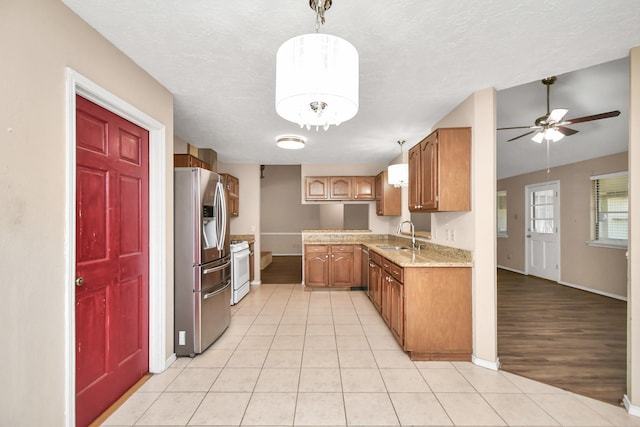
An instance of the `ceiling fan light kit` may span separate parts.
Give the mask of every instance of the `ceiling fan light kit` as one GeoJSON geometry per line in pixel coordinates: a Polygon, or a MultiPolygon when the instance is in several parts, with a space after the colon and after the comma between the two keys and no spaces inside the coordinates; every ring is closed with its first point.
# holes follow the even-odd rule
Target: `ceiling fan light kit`
{"type": "Polygon", "coordinates": [[[579,132],[565,126],[567,125],[574,124],[618,116],[621,112],[616,110],[604,113],[576,118],[575,119],[563,120],[568,111],[567,109],[555,109],[550,112],[550,86],[556,82],[557,78],[553,76],[540,80],[546,87],[547,94],[546,98],[547,108],[546,114],[536,119],[534,126],[522,126],[497,128],[497,130],[522,129],[533,129],[525,133],[510,139],[507,142],[513,141],[534,133],[531,139],[535,142],[540,143],[544,140],[553,142],[557,142],[566,136],[570,136],[579,132]]]}
{"type": "Polygon", "coordinates": [[[279,47],[276,57],[276,89],[275,104],[276,112],[283,118],[308,129],[315,126],[317,131],[321,126],[325,131],[332,125],[338,125],[354,117],[359,109],[359,61],[358,52],[352,44],[341,38],[331,35],[318,33],[319,27],[325,22],[324,13],[332,6],[332,0],[310,0],[309,5],[316,13],[316,33],[306,34],[289,39],[279,47]]]}

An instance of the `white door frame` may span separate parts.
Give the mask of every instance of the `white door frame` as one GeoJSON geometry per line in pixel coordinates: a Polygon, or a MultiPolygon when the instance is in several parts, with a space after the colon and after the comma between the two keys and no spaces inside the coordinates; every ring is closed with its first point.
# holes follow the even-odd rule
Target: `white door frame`
{"type": "Polygon", "coordinates": [[[525,245],[525,274],[529,276],[530,246],[526,236],[530,235],[529,226],[531,217],[529,195],[531,188],[542,186],[548,186],[555,185],[557,189],[557,198],[554,204],[554,214],[555,226],[557,230],[557,251],[556,255],[557,265],[557,277],[551,279],[547,278],[549,280],[560,282],[561,273],[561,258],[560,254],[562,225],[560,221],[560,183],[559,179],[554,181],[551,181],[533,184],[525,185],[525,222],[524,227],[525,237],[524,241],[525,245]]]}
{"type": "Polygon", "coordinates": [[[167,359],[166,294],[167,279],[166,271],[167,253],[166,216],[167,183],[166,176],[166,126],[67,66],[66,73],[66,187],[65,200],[66,204],[65,239],[65,374],[65,390],[66,426],[75,426],[75,275],[76,255],[75,251],[76,237],[75,209],[76,205],[76,94],[82,95],[93,102],[149,131],[149,369],[153,374],[164,371],[172,358],[167,359]]]}

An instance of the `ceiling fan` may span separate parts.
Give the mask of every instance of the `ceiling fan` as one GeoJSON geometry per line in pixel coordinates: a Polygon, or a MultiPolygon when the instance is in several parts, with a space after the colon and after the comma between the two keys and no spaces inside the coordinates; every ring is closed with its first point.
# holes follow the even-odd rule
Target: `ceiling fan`
{"type": "Polygon", "coordinates": [[[556,142],[566,136],[571,136],[579,131],[565,127],[568,125],[597,120],[614,117],[621,115],[619,110],[566,120],[562,120],[568,111],[567,109],[554,109],[550,112],[550,86],[555,83],[557,77],[553,76],[540,80],[547,87],[547,110],[546,114],[536,119],[534,126],[522,126],[497,128],[497,130],[520,129],[532,129],[529,131],[506,141],[510,142],[528,135],[535,133],[531,140],[540,143],[544,140],[556,142]]]}

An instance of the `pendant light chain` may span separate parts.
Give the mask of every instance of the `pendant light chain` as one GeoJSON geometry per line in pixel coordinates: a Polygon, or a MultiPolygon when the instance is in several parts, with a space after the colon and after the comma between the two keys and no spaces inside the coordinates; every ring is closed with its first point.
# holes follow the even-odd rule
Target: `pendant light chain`
{"type": "Polygon", "coordinates": [[[315,29],[317,34],[319,31],[320,26],[324,24],[325,22],[324,11],[325,13],[324,4],[324,0],[316,0],[315,6],[316,12],[316,22],[315,29]]]}

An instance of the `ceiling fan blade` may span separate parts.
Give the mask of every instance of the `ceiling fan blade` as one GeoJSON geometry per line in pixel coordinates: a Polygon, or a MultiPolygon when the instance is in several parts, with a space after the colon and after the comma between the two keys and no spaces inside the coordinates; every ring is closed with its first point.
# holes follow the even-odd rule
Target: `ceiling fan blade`
{"type": "Polygon", "coordinates": [[[579,131],[565,127],[561,126],[557,126],[555,129],[559,132],[566,136],[569,136],[579,132],[579,131]]]}
{"type": "Polygon", "coordinates": [[[531,134],[535,132],[536,132],[536,130],[532,130],[528,132],[518,136],[510,139],[505,142],[510,142],[523,137],[531,134]]]}
{"type": "Polygon", "coordinates": [[[599,114],[587,116],[567,120],[561,123],[563,125],[568,124],[572,124],[585,122],[607,118],[616,117],[620,115],[620,111],[616,110],[608,112],[599,114]]]}
{"type": "Polygon", "coordinates": [[[528,129],[533,127],[531,126],[517,126],[515,127],[507,127],[497,128],[497,130],[502,130],[519,129],[528,129]]]}
{"type": "Polygon", "coordinates": [[[552,123],[557,123],[561,121],[568,111],[567,109],[555,109],[553,110],[552,110],[547,120],[547,122],[552,123]]]}

